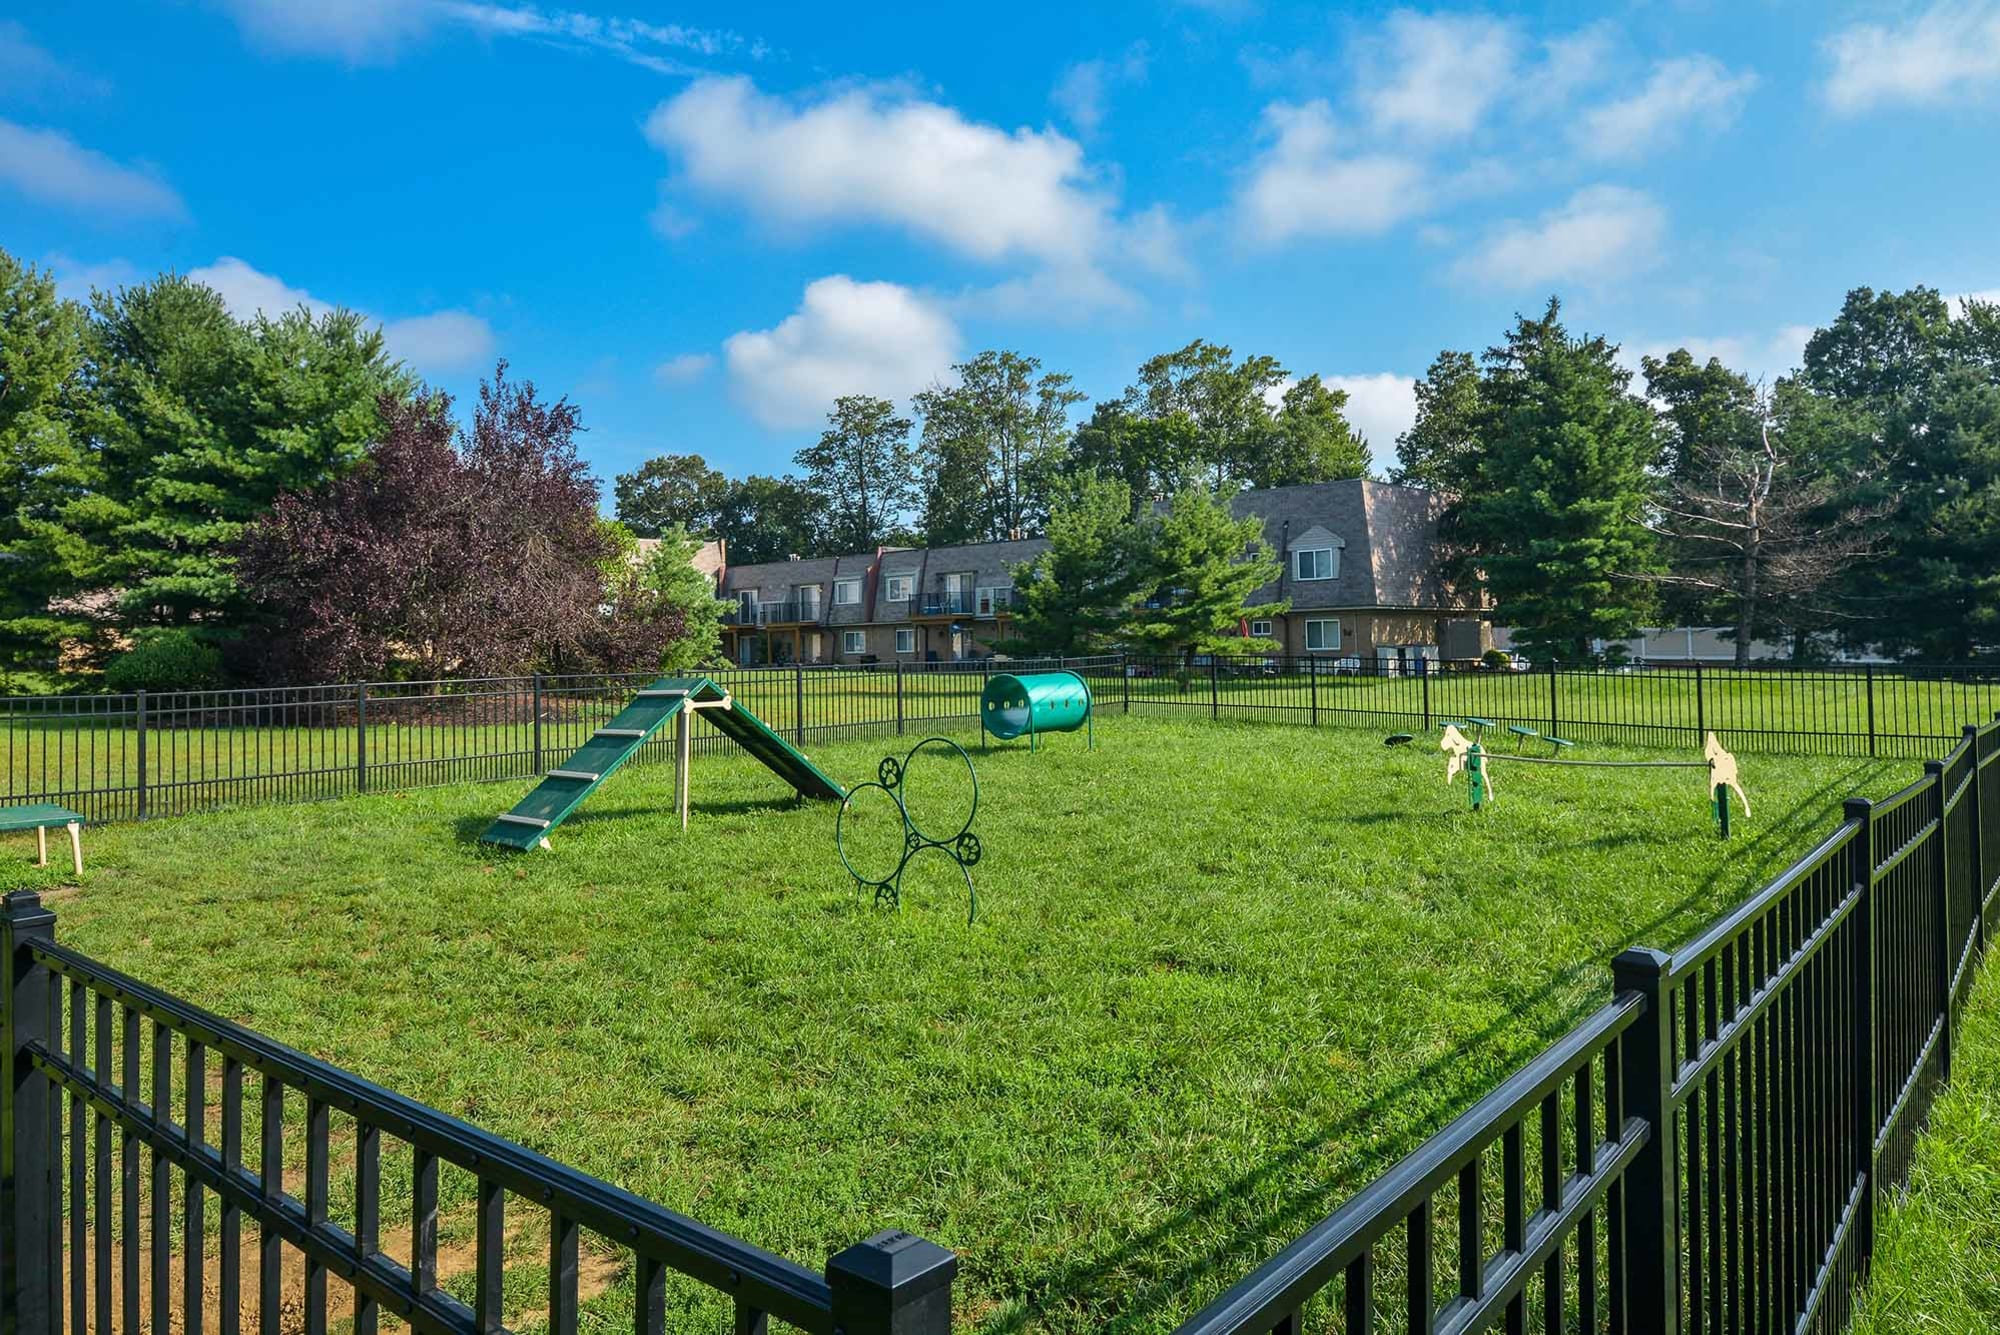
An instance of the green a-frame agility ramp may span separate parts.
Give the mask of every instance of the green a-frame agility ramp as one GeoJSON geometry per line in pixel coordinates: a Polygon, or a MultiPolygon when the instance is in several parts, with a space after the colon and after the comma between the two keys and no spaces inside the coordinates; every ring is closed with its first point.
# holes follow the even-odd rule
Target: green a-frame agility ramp
{"type": "Polygon", "coordinates": [[[800,796],[840,801],[847,792],[709,677],[663,677],[644,689],[557,768],[549,770],[538,785],[480,836],[480,841],[524,850],[547,846],[547,836],[669,722],[675,725],[679,761],[676,799],[684,829],[688,819],[688,792],[693,714],[702,712],[711,724],[792,785],[800,796]]]}

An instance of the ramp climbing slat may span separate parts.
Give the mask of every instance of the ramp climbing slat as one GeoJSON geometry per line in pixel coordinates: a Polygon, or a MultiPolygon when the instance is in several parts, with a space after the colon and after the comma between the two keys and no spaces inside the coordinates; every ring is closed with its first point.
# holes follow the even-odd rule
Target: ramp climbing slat
{"type": "MultiPolygon", "coordinates": [[[[721,704],[731,697],[708,677],[662,678],[639,692],[621,712],[599,728],[558,768],[549,770],[540,783],[480,836],[482,842],[531,850],[664,726],[693,704],[721,704]]],[[[833,800],[845,798],[845,791],[741,704],[731,702],[730,707],[705,710],[710,722],[805,796],[833,800]]]]}

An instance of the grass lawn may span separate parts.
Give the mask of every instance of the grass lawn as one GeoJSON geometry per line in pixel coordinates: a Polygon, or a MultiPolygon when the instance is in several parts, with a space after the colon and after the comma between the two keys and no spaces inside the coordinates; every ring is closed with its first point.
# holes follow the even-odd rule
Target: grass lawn
{"type": "Polygon", "coordinates": [[[1871,1278],[1859,1298],[1852,1335],[1894,1335],[1915,1331],[1949,1335],[1973,1335],[2000,1329],[2000,970],[1989,961],[1971,994],[1956,1044],[1952,1083],[1941,1092],[1917,1147],[1908,1194],[1887,1204],[1879,1217],[1871,1278]]]}
{"type": "MultiPolygon", "coordinates": [[[[1106,715],[1093,753],[1075,736],[979,753],[980,920],[968,927],[957,869],[939,858],[912,867],[901,912],[881,911],[852,889],[835,856],[831,807],[793,804],[780,782],[740,754],[698,760],[690,830],[670,815],[671,768],[639,767],[615,779],[553,839],[555,852],[507,856],[473,841],[525,785],[469,785],[92,829],[82,886],[13,858],[0,864],[0,884],[52,890],[60,940],[223,1014],[811,1266],[880,1226],[906,1227],[960,1251],[959,1318],[993,1330],[1163,1329],[1192,1311],[1461,1109],[1608,993],[1608,959],[1626,944],[1674,945],[1804,851],[1835,824],[1841,797],[1890,792],[1915,772],[1906,764],[1744,757],[1755,814],[1719,843],[1694,771],[1501,769],[1496,806],[1474,817],[1431,746],[1384,749],[1375,733],[1106,715]]],[[[912,809],[927,826],[953,828],[964,779],[923,759],[911,775],[912,809]]],[[[893,738],[812,748],[821,767],[850,784],[871,776],[893,738]]],[[[877,808],[857,827],[861,858],[891,858],[899,829],[877,808]]],[[[542,1272],[529,1238],[508,1289],[531,1312],[542,1272]]],[[[470,1227],[463,1184],[447,1179],[446,1236],[470,1227]]],[[[676,1294],[690,1329],[727,1319],[698,1294],[676,1294]]],[[[611,1272],[595,1309],[615,1313],[625,1279],[611,1272]]],[[[385,1214],[407,1206],[385,1180],[385,1214]]],[[[1650,757],[1585,746],[1576,755],[1650,757]]]]}

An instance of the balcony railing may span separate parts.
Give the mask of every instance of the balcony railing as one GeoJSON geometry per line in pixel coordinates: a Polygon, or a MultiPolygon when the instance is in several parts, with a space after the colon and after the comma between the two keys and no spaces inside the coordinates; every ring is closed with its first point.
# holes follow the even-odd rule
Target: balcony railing
{"type": "Polygon", "coordinates": [[[995,618],[1011,605],[1012,588],[988,588],[976,590],[955,590],[935,589],[923,595],[915,604],[915,614],[925,616],[970,616],[978,618],[995,618]]]}
{"type": "Polygon", "coordinates": [[[824,600],[785,600],[750,604],[739,602],[723,617],[724,624],[742,627],[761,626],[777,624],[817,624],[823,620],[824,600]]]}

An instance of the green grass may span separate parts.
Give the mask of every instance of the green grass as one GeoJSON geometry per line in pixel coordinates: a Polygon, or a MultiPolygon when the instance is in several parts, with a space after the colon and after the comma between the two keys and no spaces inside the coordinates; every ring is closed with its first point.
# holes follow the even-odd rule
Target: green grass
{"type": "MultiPolygon", "coordinates": [[[[505,856],[472,841],[520,785],[470,785],[90,830],[84,883],[6,861],[0,883],[53,889],[60,940],[220,1013],[809,1265],[881,1226],[907,1227],[960,1251],[959,1317],[991,1330],[1165,1329],[1292,1238],[1608,995],[1608,959],[1627,944],[1674,945],[1785,865],[1835,824],[1842,796],[1887,793],[1913,774],[1906,765],[1745,757],[1755,816],[1720,844],[1694,772],[1502,769],[1494,809],[1474,817],[1429,746],[1385,749],[1373,733],[1108,716],[1092,753],[1074,736],[979,754],[980,920],[968,928],[957,870],[939,859],[913,867],[900,913],[879,910],[851,888],[834,855],[832,808],[793,805],[773,776],[738,754],[698,762],[691,829],[671,817],[669,768],[622,773],[554,837],[554,853],[505,856]]],[[[963,780],[921,759],[910,781],[918,819],[944,827],[963,780]]],[[[849,783],[871,776],[890,739],[812,748],[823,768],[849,783]]],[[[897,830],[878,810],[863,815],[861,856],[892,857],[897,830]]],[[[509,1284],[531,1309],[538,1264],[526,1242],[509,1284]]],[[[446,1233],[467,1226],[463,1184],[447,1182],[446,1233]]],[[[694,1295],[689,1324],[708,1328],[719,1318],[694,1295]]]]}
{"type": "Polygon", "coordinates": [[[1904,1332],[1971,1335],[2000,1329],[2000,970],[1989,961],[1971,993],[1956,1042],[1952,1082],[1940,1094],[1918,1143],[1907,1194],[1886,1203],[1880,1215],[1871,1276],[1859,1299],[1852,1335],[1900,1335],[1904,1332]]]}

